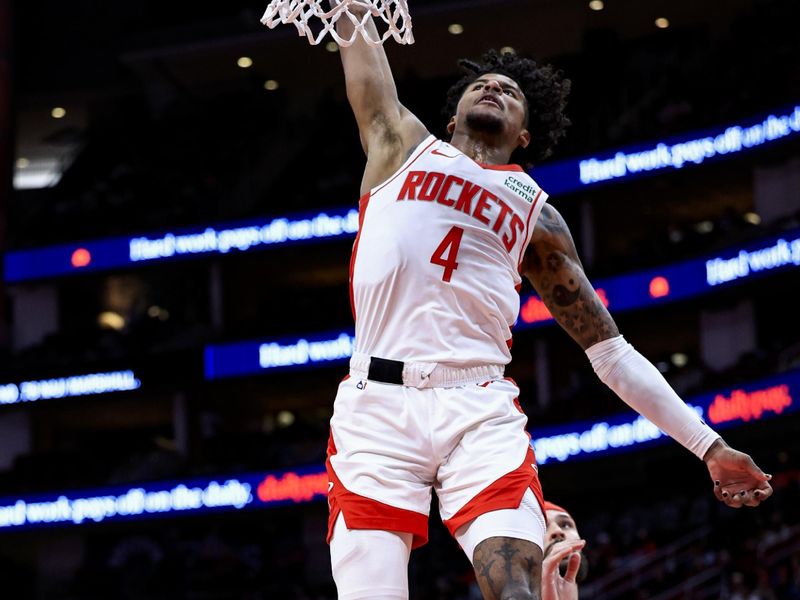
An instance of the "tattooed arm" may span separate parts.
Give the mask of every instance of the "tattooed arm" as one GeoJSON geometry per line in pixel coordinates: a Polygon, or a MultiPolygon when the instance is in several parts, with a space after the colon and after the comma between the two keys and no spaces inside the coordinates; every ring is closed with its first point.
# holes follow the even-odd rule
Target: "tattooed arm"
{"type": "Polygon", "coordinates": [[[756,506],[771,495],[770,476],[765,474],[748,455],[731,448],[688,407],[672,389],[655,367],[620,336],[617,326],[585,276],[567,225],[555,209],[546,204],[537,222],[523,262],[523,272],[529,279],[556,320],[586,352],[598,377],[605,383],[626,403],[704,461],[714,484],[714,493],[719,500],[732,507],[756,506]]]}
{"type": "Polygon", "coordinates": [[[549,203],[545,205],[535,226],[532,239],[525,256],[522,267],[523,273],[531,282],[545,304],[561,327],[585,350],[596,343],[620,335],[616,324],[586,277],[569,230],[562,216],[549,203]]]}

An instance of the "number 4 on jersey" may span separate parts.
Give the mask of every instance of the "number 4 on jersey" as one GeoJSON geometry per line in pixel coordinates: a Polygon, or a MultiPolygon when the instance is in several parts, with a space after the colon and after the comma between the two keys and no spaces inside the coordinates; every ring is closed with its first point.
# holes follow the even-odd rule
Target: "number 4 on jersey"
{"type": "Polygon", "coordinates": [[[434,252],[431,258],[431,263],[443,267],[444,271],[442,278],[444,282],[450,282],[454,270],[458,269],[458,264],[456,260],[464,231],[461,227],[453,226],[434,252]]]}

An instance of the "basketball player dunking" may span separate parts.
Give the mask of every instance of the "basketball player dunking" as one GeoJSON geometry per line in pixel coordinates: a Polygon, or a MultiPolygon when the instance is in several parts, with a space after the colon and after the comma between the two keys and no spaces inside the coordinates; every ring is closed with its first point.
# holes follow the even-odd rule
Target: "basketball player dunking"
{"type": "MultiPolygon", "coordinates": [[[[730,506],[755,506],[772,494],[767,477],[748,456],[729,447],[678,398],[654,366],[625,341],[585,276],[568,228],[558,212],[546,203],[547,195],[521,167],[507,163],[515,149],[527,149],[534,160],[546,157],[568,123],[563,114],[569,83],[551,69],[508,54],[486,53],[482,64],[461,62],[469,74],[450,91],[449,142],[436,139],[399,101],[384,49],[359,41],[341,50],[348,98],[354,112],[367,160],[361,188],[360,227],[351,258],[351,298],[356,324],[356,345],[348,377],[340,384],[334,407],[328,453],[331,560],[340,600],[408,598],[407,565],[411,549],[425,543],[431,492],[435,488],[441,517],[472,563],[485,599],[539,598],[545,524],[542,494],[515,382],[503,377],[504,365],[510,361],[511,329],[519,309],[518,289],[524,273],[560,325],[584,349],[598,376],[627,403],[707,463],[717,497],[730,506]]],[[[352,24],[340,18],[340,36],[349,37],[352,24]]]]}

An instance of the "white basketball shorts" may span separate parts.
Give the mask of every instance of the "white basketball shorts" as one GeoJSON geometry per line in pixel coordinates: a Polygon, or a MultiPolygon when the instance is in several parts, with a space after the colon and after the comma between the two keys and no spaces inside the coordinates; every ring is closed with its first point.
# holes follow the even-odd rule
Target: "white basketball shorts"
{"type": "Polygon", "coordinates": [[[518,508],[526,490],[530,489],[542,507],[543,497],[529,435],[526,430],[527,419],[517,400],[519,390],[511,379],[501,379],[446,388],[420,388],[389,384],[349,376],[340,384],[334,406],[326,465],[329,478],[329,543],[337,517],[341,513],[348,529],[379,529],[413,534],[413,548],[426,544],[428,537],[428,520],[432,489],[436,489],[441,519],[452,533],[481,514],[497,510],[518,508]]]}

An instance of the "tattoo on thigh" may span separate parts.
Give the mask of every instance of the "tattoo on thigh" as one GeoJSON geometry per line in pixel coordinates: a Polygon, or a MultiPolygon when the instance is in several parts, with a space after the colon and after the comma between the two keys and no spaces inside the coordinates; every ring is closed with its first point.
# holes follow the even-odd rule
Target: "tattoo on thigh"
{"type": "Polygon", "coordinates": [[[482,541],[474,551],[473,562],[477,580],[483,596],[488,600],[498,600],[504,597],[537,598],[540,585],[542,551],[537,545],[525,540],[505,537],[495,537],[482,541]]]}
{"type": "Polygon", "coordinates": [[[492,568],[495,563],[495,559],[489,560],[483,556],[483,553],[476,550],[474,562],[474,566],[479,582],[483,579],[487,582],[490,587],[494,588],[495,584],[492,578],[491,573],[492,568]]]}

